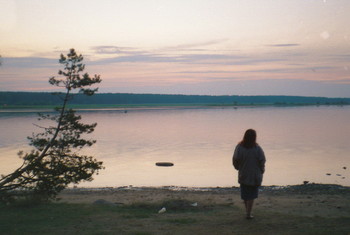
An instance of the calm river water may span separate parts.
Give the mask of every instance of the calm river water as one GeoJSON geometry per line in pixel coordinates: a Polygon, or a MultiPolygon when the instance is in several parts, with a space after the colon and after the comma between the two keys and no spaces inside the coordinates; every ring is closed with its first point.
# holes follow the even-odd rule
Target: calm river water
{"type": "MultiPolygon", "coordinates": [[[[350,107],[322,106],[318,107],[281,107],[247,108],[167,109],[130,110],[126,113],[122,110],[95,110],[80,112],[85,123],[97,122],[98,126],[91,137],[97,140],[97,144],[85,151],[103,161],[106,168],[96,176],[94,181],[82,183],[78,186],[87,187],[152,186],[175,186],[222,187],[237,186],[237,173],[232,166],[232,154],[235,146],[241,139],[245,130],[249,128],[256,129],[258,136],[258,142],[264,150],[267,158],[266,172],[263,185],[281,185],[300,184],[304,181],[319,183],[332,183],[350,186],[350,107]],[[158,167],[154,164],[159,161],[174,162],[174,167],[158,167]]],[[[36,112],[0,112],[0,174],[9,173],[20,165],[21,161],[17,156],[18,150],[29,150],[27,136],[42,131],[34,124],[38,124],[36,112]]]]}

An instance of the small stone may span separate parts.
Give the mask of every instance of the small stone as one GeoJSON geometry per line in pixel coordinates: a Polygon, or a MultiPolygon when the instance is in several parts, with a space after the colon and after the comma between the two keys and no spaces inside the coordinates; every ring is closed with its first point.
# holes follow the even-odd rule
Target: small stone
{"type": "Polygon", "coordinates": [[[164,213],[166,212],[166,208],[164,207],[158,211],[159,214],[164,213]]]}
{"type": "Polygon", "coordinates": [[[191,206],[196,207],[198,206],[198,203],[196,202],[194,203],[192,203],[191,206]]]}

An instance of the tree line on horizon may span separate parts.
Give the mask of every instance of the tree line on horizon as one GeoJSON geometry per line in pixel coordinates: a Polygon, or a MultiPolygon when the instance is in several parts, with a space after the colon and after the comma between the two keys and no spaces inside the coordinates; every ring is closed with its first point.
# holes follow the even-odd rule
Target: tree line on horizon
{"type": "MultiPolygon", "coordinates": [[[[154,94],[113,93],[100,93],[93,96],[85,96],[82,94],[77,94],[73,100],[69,103],[76,105],[126,105],[149,104],[214,104],[230,105],[259,104],[282,105],[303,105],[310,104],[329,105],[333,104],[344,105],[350,104],[350,98],[339,98],[317,97],[293,96],[252,96],[224,95],[220,96],[202,95],[188,95],[154,94]]],[[[0,93],[0,103],[1,107],[12,106],[17,106],[50,105],[58,105],[61,101],[57,96],[47,92],[14,92],[4,91],[0,93]]]]}

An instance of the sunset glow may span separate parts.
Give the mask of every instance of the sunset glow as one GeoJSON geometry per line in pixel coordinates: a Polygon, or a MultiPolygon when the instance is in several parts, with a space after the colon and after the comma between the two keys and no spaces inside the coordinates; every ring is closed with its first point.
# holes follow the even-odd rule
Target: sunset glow
{"type": "Polygon", "coordinates": [[[59,68],[58,60],[60,53],[67,53],[70,48],[74,48],[80,53],[84,55],[87,72],[101,75],[103,81],[100,85],[100,92],[155,93],[181,94],[234,95],[293,95],[343,97],[350,97],[350,29],[347,25],[350,21],[350,1],[344,0],[278,0],[233,0],[175,0],[120,0],[80,1],[0,0],[0,53],[2,63],[0,67],[0,91],[48,91],[52,89],[47,81],[49,77],[56,75],[59,68]]]}

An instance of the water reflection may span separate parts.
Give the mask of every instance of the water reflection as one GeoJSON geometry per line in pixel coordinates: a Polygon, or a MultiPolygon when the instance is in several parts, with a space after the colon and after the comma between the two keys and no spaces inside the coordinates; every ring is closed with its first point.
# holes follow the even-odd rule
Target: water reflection
{"type": "MultiPolygon", "coordinates": [[[[87,152],[96,156],[100,160],[104,161],[106,168],[97,176],[93,182],[82,183],[81,186],[122,186],[126,185],[145,186],[179,185],[184,186],[228,186],[237,185],[237,176],[231,164],[231,158],[234,147],[241,138],[246,129],[253,128],[258,131],[258,141],[266,152],[267,160],[266,172],[264,180],[264,185],[278,185],[299,184],[304,181],[350,185],[350,171],[342,168],[349,162],[349,154],[350,147],[347,140],[350,136],[350,107],[311,107],[277,108],[267,108],[213,109],[153,110],[130,110],[126,113],[119,110],[115,111],[92,111],[82,113],[84,123],[98,122],[98,126],[91,137],[98,141],[94,147],[90,148],[87,152]],[[155,166],[157,161],[172,161],[176,166],[164,168],[155,166]],[[333,174],[328,177],[327,173],[333,174]]],[[[0,114],[0,127],[2,131],[0,135],[1,140],[0,147],[2,163],[0,167],[0,173],[8,172],[15,167],[14,160],[18,147],[26,147],[26,137],[37,129],[31,124],[36,121],[36,116],[32,114],[5,117],[0,114]]]]}

